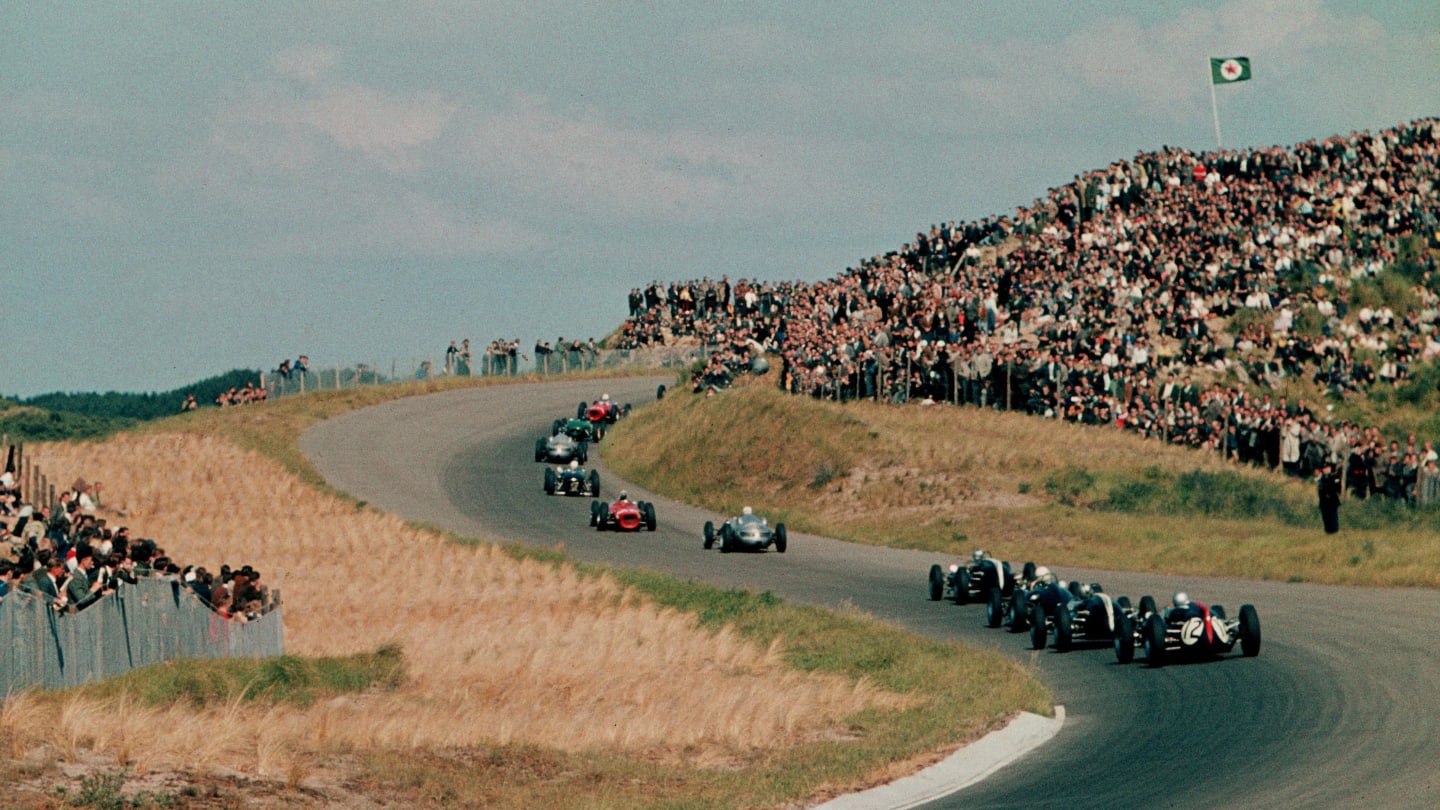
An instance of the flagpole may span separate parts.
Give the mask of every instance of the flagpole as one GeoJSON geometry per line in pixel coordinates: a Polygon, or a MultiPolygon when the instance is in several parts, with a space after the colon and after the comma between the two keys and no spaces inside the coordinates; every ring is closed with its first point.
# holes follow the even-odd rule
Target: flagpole
{"type": "Polygon", "coordinates": [[[1212,113],[1217,143],[1217,151],[1222,149],[1220,123],[1218,117],[1218,104],[1216,99],[1215,82],[1212,74],[1210,83],[1212,106],[1212,113]]]}

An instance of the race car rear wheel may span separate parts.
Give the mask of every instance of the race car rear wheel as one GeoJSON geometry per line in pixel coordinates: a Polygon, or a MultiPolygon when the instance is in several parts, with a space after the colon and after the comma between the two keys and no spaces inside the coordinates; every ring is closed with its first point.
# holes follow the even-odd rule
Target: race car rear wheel
{"type": "Polygon", "coordinates": [[[1115,604],[1121,608],[1128,611],[1132,608],[1132,604],[1128,596],[1120,596],[1115,600],[1115,604]]]}
{"type": "Polygon", "coordinates": [[[588,443],[584,441],[578,442],[577,453],[577,459],[582,465],[588,462],[588,443]]]}
{"type": "Polygon", "coordinates": [[[591,491],[590,495],[597,498],[601,496],[601,488],[600,477],[597,470],[591,470],[589,476],[589,482],[591,491]]]}
{"type": "Polygon", "coordinates": [[[587,402],[581,401],[577,408],[576,419],[582,419],[586,418],[587,413],[587,402]]]}
{"type": "Polygon", "coordinates": [[[779,523],[775,528],[773,539],[774,546],[779,553],[785,553],[787,548],[787,535],[784,523],[779,523]]]}
{"type": "Polygon", "coordinates": [[[1164,665],[1166,656],[1165,644],[1166,636],[1166,622],[1158,613],[1152,613],[1145,621],[1143,628],[1143,636],[1147,652],[1147,664],[1154,669],[1164,665]]]}
{"type": "Polygon", "coordinates": [[[1055,647],[1058,652],[1066,652],[1071,649],[1073,640],[1073,616],[1067,606],[1063,605],[1058,607],[1055,619],[1056,637],[1055,647]]]}
{"type": "Polygon", "coordinates": [[[1048,631],[1044,609],[1037,601],[1031,605],[1029,614],[1030,628],[1030,637],[1033,649],[1040,650],[1046,647],[1048,631]]]}
{"type": "Polygon", "coordinates": [[[713,521],[706,521],[703,528],[703,548],[708,550],[713,548],[715,540],[715,531],[713,521]]]}
{"type": "Polygon", "coordinates": [[[656,514],[653,504],[649,502],[642,502],[641,507],[642,512],[646,529],[652,532],[656,531],[657,523],[656,514]]]}
{"type": "Polygon", "coordinates": [[[600,512],[601,505],[601,501],[592,501],[590,508],[590,526],[597,526],[600,512]]]}
{"type": "Polygon", "coordinates": [[[991,628],[997,628],[1001,626],[1004,616],[1004,597],[999,588],[992,588],[989,592],[986,609],[987,626],[991,628]]]}
{"type": "Polygon", "coordinates": [[[968,568],[961,568],[956,575],[956,587],[954,600],[956,604],[963,605],[968,603],[972,579],[968,568]]]}
{"type": "Polygon", "coordinates": [[[1138,609],[1138,616],[1143,619],[1144,617],[1157,612],[1156,603],[1153,597],[1149,595],[1141,596],[1138,609]]]}
{"type": "Polygon", "coordinates": [[[1024,592],[1017,589],[1012,594],[1010,598],[1010,631],[1017,633],[1022,632],[1028,628],[1026,609],[1027,603],[1024,592]]]}
{"type": "Polygon", "coordinates": [[[735,548],[731,539],[731,535],[730,526],[722,524],[719,530],[720,551],[723,553],[730,553],[735,548]]]}
{"type": "Polygon", "coordinates": [[[1242,654],[1247,657],[1253,657],[1259,654],[1261,645],[1261,629],[1257,611],[1253,605],[1246,604],[1241,607],[1239,614],[1239,626],[1242,654]]]}
{"type": "Polygon", "coordinates": [[[554,495],[556,490],[557,477],[554,468],[550,467],[546,467],[544,471],[544,490],[547,495],[554,495]]]}
{"type": "Polygon", "coordinates": [[[598,531],[604,531],[610,515],[609,505],[603,502],[597,501],[596,520],[595,525],[598,531]]]}
{"type": "Polygon", "coordinates": [[[944,586],[944,573],[942,567],[938,564],[933,564],[930,569],[928,582],[929,588],[929,597],[930,601],[939,601],[942,599],[944,586]]]}
{"type": "Polygon", "coordinates": [[[1124,613],[1118,613],[1116,619],[1114,645],[1117,661],[1122,664],[1127,664],[1133,661],[1135,649],[1134,625],[1130,616],[1124,613]]]}
{"type": "Polygon", "coordinates": [[[552,424],[552,431],[551,435],[557,435],[563,431],[566,423],[564,419],[556,419],[552,424]]]}
{"type": "Polygon", "coordinates": [[[1227,618],[1226,611],[1222,605],[1210,605],[1210,611],[1213,616],[1222,619],[1222,620],[1227,618]]]}

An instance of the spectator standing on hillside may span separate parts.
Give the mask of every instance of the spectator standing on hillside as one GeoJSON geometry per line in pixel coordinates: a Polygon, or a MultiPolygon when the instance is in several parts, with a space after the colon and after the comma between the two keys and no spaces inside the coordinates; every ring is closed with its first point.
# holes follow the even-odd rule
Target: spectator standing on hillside
{"type": "Polygon", "coordinates": [[[1335,471],[1332,464],[1328,460],[1322,465],[1317,478],[1317,492],[1320,511],[1325,532],[1330,535],[1339,532],[1338,510],[1340,505],[1341,486],[1340,477],[1335,471]]]}

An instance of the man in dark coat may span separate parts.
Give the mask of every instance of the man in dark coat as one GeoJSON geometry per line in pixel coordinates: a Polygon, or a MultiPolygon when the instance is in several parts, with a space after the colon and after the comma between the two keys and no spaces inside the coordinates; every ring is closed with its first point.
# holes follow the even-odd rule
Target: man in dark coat
{"type": "Polygon", "coordinates": [[[1338,513],[1341,491],[1341,482],[1339,474],[1334,469],[1333,465],[1327,461],[1321,466],[1317,481],[1317,491],[1320,511],[1325,532],[1330,535],[1339,531],[1338,513]]]}

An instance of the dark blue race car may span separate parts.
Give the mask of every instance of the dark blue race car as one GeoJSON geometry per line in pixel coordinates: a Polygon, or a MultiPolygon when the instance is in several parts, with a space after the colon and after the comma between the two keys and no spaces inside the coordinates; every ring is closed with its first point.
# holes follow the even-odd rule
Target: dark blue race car
{"type": "Polygon", "coordinates": [[[597,470],[582,468],[578,461],[571,461],[568,465],[557,467],[546,467],[544,473],[544,491],[549,495],[578,495],[597,498],[601,495],[600,477],[597,470]]]}
{"type": "Polygon", "coordinates": [[[1111,598],[1098,583],[1061,582],[1047,571],[1027,596],[1030,606],[1028,621],[1032,645],[1037,650],[1045,648],[1052,629],[1055,636],[1054,648],[1059,652],[1069,651],[1078,642],[1100,642],[1112,644],[1126,619],[1133,617],[1135,611],[1127,597],[1111,598]]]}
{"type": "MultiPolygon", "coordinates": [[[[932,602],[950,598],[957,604],[965,604],[972,601],[984,602],[988,605],[992,600],[992,593],[997,593],[1002,597],[1010,594],[1016,580],[1009,563],[993,559],[984,549],[976,549],[968,562],[950,566],[948,572],[938,564],[931,566],[928,579],[929,597],[932,602]]],[[[990,626],[999,626],[998,621],[990,626]]]]}

